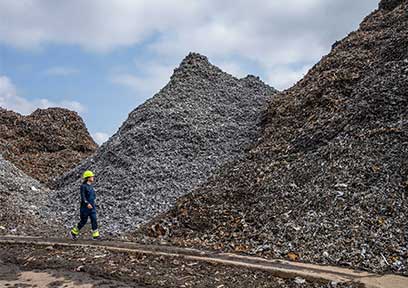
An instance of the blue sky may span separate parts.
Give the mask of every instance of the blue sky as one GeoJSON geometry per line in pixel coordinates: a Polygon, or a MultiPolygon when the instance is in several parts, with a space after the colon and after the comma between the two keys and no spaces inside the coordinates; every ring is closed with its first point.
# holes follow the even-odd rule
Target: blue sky
{"type": "MultiPolygon", "coordinates": [[[[84,119],[89,130],[94,133],[98,131],[111,134],[115,132],[120,124],[131,110],[150,96],[145,93],[137,93],[125,85],[115,84],[112,79],[119,70],[136,75],[142,70],[135,64],[131,64],[135,55],[140,55],[144,52],[137,47],[122,48],[107,54],[87,52],[76,46],[54,45],[48,45],[37,51],[29,51],[16,49],[2,44],[0,48],[0,75],[7,75],[13,82],[19,96],[30,101],[43,98],[57,104],[63,101],[77,101],[80,105],[78,111],[84,119]]],[[[30,111],[32,107],[18,111],[24,113],[30,111]]]]}
{"type": "Polygon", "coordinates": [[[69,1],[37,0],[0,0],[0,106],[26,115],[38,107],[60,106],[75,110],[82,116],[90,132],[100,144],[117,130],[130,111],[150,97],[166,84],[173,70],[191,50],[208,56],[211,62],[237,77],[243,77],[248,74],[258,75],[267,83],[279,89],[288,88],[303,76],[311,66],[330,50],[331,44],[357,28],[363,17],[377,7],[378,0],[284,0],[222,1],[152,0],[148,1],[130,0],[75,0],[69,1]]]}

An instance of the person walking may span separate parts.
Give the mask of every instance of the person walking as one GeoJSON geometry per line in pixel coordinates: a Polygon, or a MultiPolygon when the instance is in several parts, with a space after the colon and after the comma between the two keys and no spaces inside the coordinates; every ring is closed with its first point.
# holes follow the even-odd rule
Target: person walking
{"type": "Polygon", "coordinates": [[[80,188],[81,201],[80,210],[80,220],[78,224],[71,229],[71,235],[72,239],[76,240],[78,238],[80,231],[85,225],[90,217],[91,220],[92,230],[92,235],[93,239],[98,239],[100,235],[98,229],[97,221],[96,208],[95,204],[96,194],[94,189],[92,185],[95,176],[93,172],[88,170],[83,173],[82,177],[84,180],[80,188]]]}

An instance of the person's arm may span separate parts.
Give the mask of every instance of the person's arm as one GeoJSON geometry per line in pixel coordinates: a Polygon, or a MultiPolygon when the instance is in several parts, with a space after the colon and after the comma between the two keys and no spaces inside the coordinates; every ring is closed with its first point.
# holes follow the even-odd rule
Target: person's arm
{"type": "Polygon", "coordinates": [[[86,186],[82,185],[84,186],[81,186],[81,191],[80,189],[81,195],[81,201],[88,207],[86,208],[92,209],[92,205],[89,203],[89,199],[87,197],[88,193],[86,193],[87,191],[86,186]]]}

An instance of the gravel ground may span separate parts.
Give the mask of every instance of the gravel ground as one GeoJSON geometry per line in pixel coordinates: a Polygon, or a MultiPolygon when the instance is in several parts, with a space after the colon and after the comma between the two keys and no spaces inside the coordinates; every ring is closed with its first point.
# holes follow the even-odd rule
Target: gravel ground
{"type": "Polygon", "coordinates": [[[154,220],[145,227],[145,233],[150,236],[159,236],[165,233],[165,240],[177,245],[203,247],[310,262],[349,266],[377,272],[393,272],[408,275],[408,204],[407,200],[408,182],[408,7],[408,1],[381,1],[379,9],[363,20],[359,30],[333,45],[332,51],[313,67],[305,77],[292,88],[275,96],[270,104],[262,140],[249,152],[246,159],[225,166],[192,193],[180,199],[172,211],[154,220]]]}
{"type": "Polygon", "coordinates": [[[38,288],[42,287],[55,288],[90,288],[94,287],[107,288],[114,288],[121,287],[119,288],[132,287],[146,287],[119,281],[110,280],[100,277],[90,275],[86,273],[80,273],[72,271],[49,269],[41,269],[28,270],[23,267],[9,263],[5,264],[0,261],[0,287],[17,288],[38,288]]]}
{"type": "Polygon", "coordinates": [[[237,79],[209,63],[206,57],[191,52],[175,71],[170,81],[160,92],[130,113],[128,118],[116,134],[100,147],[95,155],[56,181],[58,191],[51,193],[51,203],[57,201],[58,205],[52,205],[51,210],[59,213],[60,217],[67,221],[68,226],[73,224],[73,219],[77,220],[80,175],[86,168],[96,172],[96,182],[97,200],[102,231],[114,234],[132,229],[156,215],[167,210],[174,204],[177,197],[184,195],[218,169],[221,164],[241,158],[261,134],[262,112],[268,102],[276,91],[253,76],[237,79]]]}

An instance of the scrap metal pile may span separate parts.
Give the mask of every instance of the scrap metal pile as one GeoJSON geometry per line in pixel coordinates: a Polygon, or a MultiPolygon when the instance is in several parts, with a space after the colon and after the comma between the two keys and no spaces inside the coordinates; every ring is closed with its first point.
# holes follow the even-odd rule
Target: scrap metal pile
{"type": "Polygon", "coordinates": [[[408,274],[408,109],[408,2],[402,1],[381,1],[379,9],[363,20],[358,30],[334,45],[332,51],[313,67],[305,77],[292,88],[275,96],[270,104],[262,140],[250,151],[245,159],[226,165],[192,193],[180,199],[174,210],[146,225],[146,233],[151,236],[166,233],[165,238],[173,244],[204,247],[312,262],[351,266],[374,271],[390,271],[408,274]]]}
{"type": "Polygon", "coordinates": [[[3,159],[0,154],[0,201],[1,205],[0,214],[0,235],[7,234],[32,234],[41,231],[48,230],[48,227],[53,225],[52,221],[41,221],[39,218],[41,208],[47,200],[47,193],[50,191],[36,180],[26,175],[11,163],[3,159]]]}
{"type": "Polygon", "coordinates": [[[52,211],[57,212],[65,219],[71,221],[77,217],[80,177],[83,170],[90,169],[97,175],[95,183],[101,230],[115,234],[132,229],[175,204],[177,198],[191,191],[193,187],[204,181],[224,163],[241,158],[251,146],[261,136],[263,116],[262,112],[276,90],[268,86],[254,76],[238,79],[222,71],[208,62],[207,58],[192,52],[182,62],[179,68],[175,69],[170,81],[160,92],[130,113],[127,119],[117,133],[98,149],[96,154],[62,177],[57,182],[57,191],[50,194],[51,199],[50,206],[52,211]],[[56,200],[60,205],[52,205],[56,200]]]}
{"type": "Polygon", "coordinates": [[[12,111],[6,110],[0,107],[0,152],[4,158],[10,161],[27,174],[36,179],[50,185],[53,179],[76,166],[83,159],[89,156],[95,152],[97,145],[90,136],[81,117],[76,113],[66,109],[58,108],[38,109],[26,117],[12,111]]]}

